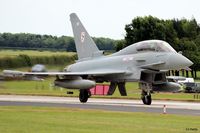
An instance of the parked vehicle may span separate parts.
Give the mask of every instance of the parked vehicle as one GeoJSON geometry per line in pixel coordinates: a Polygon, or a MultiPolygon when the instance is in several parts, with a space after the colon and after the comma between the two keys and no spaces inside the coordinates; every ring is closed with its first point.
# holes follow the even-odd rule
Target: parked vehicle
{"type": "Polygon", "coordinates": [[[200,93],[200,83],[198,82],[194,83],[196,82],[186,82],[185,84],[184,82],[185,88],[185,92],[188,93],[200,93]]]}
{"type": "Polygon", "coordinates": [[[180,76],[168,76],[166,77],[168,81],[168,82],[172,82],[181,83],[194,82],[194,78],[188,78],[180,76]]]}

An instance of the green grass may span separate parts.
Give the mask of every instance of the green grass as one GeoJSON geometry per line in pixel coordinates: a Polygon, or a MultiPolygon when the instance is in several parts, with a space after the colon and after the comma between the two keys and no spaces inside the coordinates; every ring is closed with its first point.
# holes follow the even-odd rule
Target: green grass
{"type": "Polygon", "coordinates": [[[175,132],[173,133],[195,132],[193,131],[187,131],[187,129],[197,129],[196,133],[200,131],[199,124],[200,126],[199,116],[192,116],[174,115],[164,114],[142,113],[137,113],[119,112],[96,110],[87,110],[71,108],[51,107],[14,107],[0,106],[0,122],[1,120],[0,129],[0,133],[63,133],[170,133],[175,132]]]}
{"type": "Polygon", "coordinates": [[[65,89],[56,87],[51,87],[53,82],[53,77],[52,79],[48,79],[43,81],[21,81],[23,80],[17,81],[10,81],[2,82],[0,85],[0,94],[15,94],[32,95],[47,95],[60,96],[64,96],[66,91],[65,89]]]}
{"type": "Polygon", "coordinates": [[[0,56],[1,54],[0,58],[9,57],[14,57],[20,55],[36,56],[47,56],[66,55],[66,56],[69,55],[73,55],[76,53],[70,52],[64,52],[58,51],[60,52],[50,51],[44,51],[28,50],[0,50],[0,56]]]}
{"type": "MultiPolygon", "coordinates": [[[[58,96],[73,96],[78,97],[79,93],[79,91],[77,90],[70,90],[74,92],[74,94],[72,95],[66,94],[66,89],[58,87],[53,87],[51,86],[54,80],[54,78],[49,78],[43,81],[11,81],[1,82],[0,85],[0,94],[13,94],[32,95],[39,95],[58,96]]],[[[195,101],[199,101],[200,103],[200,99],[194,99],[194,94],[184,93],[156,93],[151,95],[153,99],[170,100],[176,100],[195,101]]],[[[138,89],[138,83],[127,83],[126,88],[127,86],[127,90],[128,96],[122,97],[119,92],[118,89],[115,91],[114,95],[110,96],[92,96],[92,97],[111,98],[121,98],[136,99],[140,99],[140,96],[141,90],[138,89]]]]}

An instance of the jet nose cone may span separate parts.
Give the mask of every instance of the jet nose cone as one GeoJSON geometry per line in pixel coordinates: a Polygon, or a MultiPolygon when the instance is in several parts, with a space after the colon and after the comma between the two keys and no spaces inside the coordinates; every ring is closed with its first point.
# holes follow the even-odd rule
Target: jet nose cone
{"type": "Polygon", "coordinates": [[[179,53],[180,57],[179,60],[181,61],[178,61],[184,65],[184,66],[188,67],[194,64],[193,63],[193,62],[189,60],[189,59],[184,56],[180,54],[179,53]]]}
{"type": "Polygon", "coordinates": [[[186,67],[188,67],[194,64],[193,63],[193,62],[189,60],[189,59],[182,55],[177,53],[173,54],[171,54],[168,59],[168,65],[172,67],[172,69],[182,69],[186,67]]]}
{"type": "Polygon", "coordinates": [[[185,63],[189,65],[187,66],[192,66],[194,63],[190,60],[187,58],[185,59],[187,59],[187,63],[185,63]]]}

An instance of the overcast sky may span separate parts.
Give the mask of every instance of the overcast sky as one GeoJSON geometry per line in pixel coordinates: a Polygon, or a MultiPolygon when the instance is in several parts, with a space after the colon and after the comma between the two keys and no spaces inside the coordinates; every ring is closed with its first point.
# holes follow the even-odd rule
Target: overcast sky
{"type": "Polygon", "coordinates": [[[0,33],[6,32],[17,33],[27,33],[44,34],[60,36],[65,35],[72,36],[71,24],[69,20],[69,14],[73,12],[77,13],[77,14],[81,20],[91,36],[98,37],[107,37],[115,39],[120,39],[124,38],[125,32],[124,28],[126,24],[130,23],[132,19],[138,16],[146,16],[151,15],[163,19],[183,18],[190,19],[193,17],[200,23],[200,0],[0,0],[0,33]]]}

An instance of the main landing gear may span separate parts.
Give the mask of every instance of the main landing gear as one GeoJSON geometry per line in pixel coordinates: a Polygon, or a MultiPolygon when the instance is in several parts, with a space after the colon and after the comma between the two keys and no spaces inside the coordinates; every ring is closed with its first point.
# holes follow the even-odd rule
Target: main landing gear
{"type": "Polygon", "coordinates": [[[79,99],[81,103],[86,103],[89,97],[91,96],[88,90],[84,89],[82,90],[81,88],[79,95],[79,99]]]}
{"type": "Polygon", "coordinates": [[[151,97],[151,93],[149,92],[142,91],[141,98],[144,104],[149,105],[151,105],[152,100],[151,97]]]}

